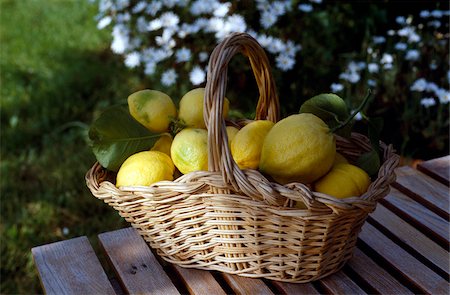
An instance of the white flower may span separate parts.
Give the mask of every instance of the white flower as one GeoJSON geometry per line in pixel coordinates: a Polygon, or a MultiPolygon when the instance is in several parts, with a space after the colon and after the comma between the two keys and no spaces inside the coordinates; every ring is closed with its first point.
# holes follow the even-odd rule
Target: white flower
{"type": "Polygon", "coordinates": [[[360,74],[356,72],[344,72],[339,75],[339,78],[350,82],[351,83],[357,83],[360,79],[360,74]]]}
{"type": "Polygon", "coordinates": [[[376,81],[372,79],[368,79],[367,82],[368,85],[372,87],[374,87],[378,84],[377,83],[376,81]]]}
{"type": "Polygon", "coordinates": [[[310,2],[318,4],[322,3],[322,0],[309,0],[310,2]]]}
{"type": "Polygon", "coordinates": [[[141,1],[139,2],[133,7],[132,12],[132,13],[136,14],[141,12],[147,7],[147,3],[145,1],[141,1]]]}
{"type": "Polygon", "coordinates": [[[275,14],[270,12],[271,11],[264,11],[261,16],[260,22],[263,27],[263,28],[267,29],[273,25],[277,20],[278,18],[275,14]]]}
{"type": "Polygon", "coordinates": [[[193,85],[198,85],[204,82],[205,80],[206,75],[205,71],[198,66],[195,66],[189,74],[189,76],[190,80],[193,85]]]}
{"type": "Polygon", "coordinates": [[[163,73],[161,79],[161,83],[165,86],[170,86],[174,84],[175,83],[178,76],[175,71],[174,69],[169,69],[163,73]]]}
{"type": "Polygon", "coordinates": [[[155,73],[156,67],[156,63],[154,62],[150,62],[146,63],[145,67],[144,72],[146,75],[151,76],[155,73]]]}
{"type": "Polygon", "coordinates": [[[131,15],[127,12],[125,13],[118,13],[116,16],[116,22],[119,23],[126,23],[130,21],[131,17],[131,15]]]}
{"type": "Polygon", "coordinates": [[[406,37],[410,35],[410,34],[414,32],[414,29],[411,27],[405,27],[397,31],[397,33],[399,36],[406,37]]]}
{"type": "Polygon", "coordinates": [[[396,30],[391,30],[393,29],[387,31],[388,36],[394,36],[396,32],[394,31],[396,30]]]}
{"type": "Polygon", "coordinates": [[[421,38],[417,33],[413,32],[408,36],[408,42],[411,43],[415,43],[420,42],[421,38]]]}
{"type": "Polygon", "coordinates": [[[205,62],[208,58],[209,56],[207,52],[200,52],[199,55],[199,61],[201,62],[205,62]]]}
{"type": "Polygon", "coordinates": [[[437,18],[441,18],[443,16],[443,12],[440,10],[434,10],[431,12],[431,16],[437,18]]]}
{"type": "Polygon", "coordinates": [[[156,44],[166,49],[170,49],[174,47],[175,47],[176,43],[174,39],[172,38],[175,32],[173,30],[169,29],[165,29],[163,32],[162,36],[156,36],[155,38],[156,44]]]}
{"type": "Polygon", "coordinates": [[[126,50],[128,46],[129,40],[128,33],[128,29],[124,27],[121,25],[115,25],[112,32],[113,38],[113,40],[111,45],[111,49],[114,53],[119,54],[123,54],[126,50]]]}
{"type": "Polygon", "coordinates": [[[131,52],[125,56],[125,64],[128,68],[132,68],[137,67],[140,63],[140,54],[137,52],[131,52]]]}
{"type": "Polygon", "coordinates": [[[403,51],[407,49],[407,44],[402,42],[397,42],[399,43],[396,43],[394,48],[397,50],[399,50],[403,51]]]}
{"type": "Polygon", "coordinates": [[[357,121],[359,121],[363,119],[363,117],[361,113],[359,112],[355,115],[354,119],[357,121]]]}
{"type": "Polygon", "coordinates": [[[415,91],[422,92],[426,89],[427,85],[427,81],[423,78],[419,78],[421,79],[417,79],[410,88],[411,91],[415,91]]]}
{"type": "Polygon", "coordinates": [[[97,27],[97,28],[101,30],[102,29],[109,25],[111,23],[112,19],[110,16],[106,16],[104,17],[98,22],[97,27]]]}
{"type": "Polygon", "coordinates": [[[422,98],[420,102],[421,105],[427,108],[430,108],[428,107],[432,106],[436,105],[436,102],[434,98],[430,97],[426,98],[422,98]]]}
{"type": "Polygon", "coordinates": [[[428,10],[424,10],[420,12],[420,17],[425,18],[431,17],[430,16],[430,12],[428,10]]]}
{"type": "Polygon", "coordinates": [[[299,10],[305,12],[311,12],[313,10],[313,6],[309,4],[300,4],[298,7],[299,10]]]}
{"type": "Polygon", "coordinates": [[[438,97],[441,104],[446,104],[450,102],[450,92],[444,89],[440,88],[437,92],[436,94],[438,97]]]}
{"type": "Polygon", "coordinates": [[[271,43],[266,47],[269,52],[273,54],[281,53],[285,51],[285,45],[281,40],[277,38],[273,38],[271,43]]]}
{"type": "Polygon", "coordinates": [[[383,65],[383,69],[388,70],[392,69],[393,67],[393,65],[388,63],[383,65]]]}
{"type": "Polygon", "coordinates": [[[425,88],[425,90],[428,92],[434,92],[437,96],[437,94],[439,90],[439,88],[437,84],[433,82],[428,82],[425,88]]]}
{"type": "Polygon", "coordinates": [[[294,57],[298,51],[299,51],[302,49],[301,45],[295,44],[293,41],[289,40],[285,43],[284,53],[290,56],[294,57]]]}
{"type": "Polygon", "coordinates": [[[436,28],[440,28],[441,26],[441,22],[437,20],[433,20],[433,21],[428,22],[428,26],[436,28]]]}
{"type": "Polygon", "coordinates": [[[148,30],[151,31],[159,30],[163,25],[162,21],[158,18],[151,20],[150,23],[148,25],[148,30]]]}
{"type": "Polygon", "coordinates": [[[198,15],[203,14],[212,13],[217,5],[219,4],[217,1],[213,0],[195,0],[191,5],[190,10],[191,14],[195,16],[198,15]]]}
{"type": "Polygon", "coordinates": [[[276,61],[277,67],[283,71],[287,71],[292,69],[294,67],[295,63],[295,59],[292,58],[292,57],[285,54],[281,54],[276,57],[276,61]]]}
{"type": "Polygon", "coordinates": [[[145,11],[148,14],[152,16],[154,16],[160,11],[162,7],[162,3],[159,1],[154,0],[149,3],[145,11]]]}
{"type": "Polygon", "coordinates": [[[450,69],[447,73],[447,80],[450,84],[450,69]]]}
{"type": "Polygon", "coordinates": [[[330,87],[332,92],[334,92],[334,93],[342,91],[344,88],[344,86],[342,84],[338,83],[332,83],[330,87]]]}
{"type": "Polygon", "coordinates": [[[261,46],[265,48],[269,46],[272,42],[273,41],[273,37],[272,36],[268,36],[264,34],[259,34],[256,39],[261,46]]]}
{"type": "Polygon", "coordinates": [[[228,14],[229,10],[231,6],[231,3],[218,3],[213,12],[213,15],[217,17],[223,17],[228,14]]]}
{"type": "Polygon", "coordinates": [[[401,25],[404,25],[406,22],[406,20],[404,16],[400,16],[396,17],[396,22],[401,25]]]}
{"type": "Polygon", "coordinates": [[[69,230],[67,227],[63,227],[62,232],[63,235],[68,235],[70,231],[69,230]]]}
{"type": "Polygon", "coordinates": [[[145,17],[141,16],[139,18],[138,16],[136,23],[136,27],[138,32],[143,33],[147,32],[149,29],[149,24],[145,17]]]}
{"type": "Polygon", "coordinates": [[[373,42],[376,44],[381,44],[386,42],[386,38],[383,36],[374,36],[373,38],[373,42]]]}
{"type": "Polygon", "coordinates": [[[177,27],[178,23],[179,23],[179,19],[178,15],[177,15],[172,12],[164,12],[160,17],[161,23],[162,21],[162,26],[168,28],[173,28],[177,27]]]}
{"type": "Polygon", "coordinates": [[[383,64],[391,64],[393,61],[393,56],[391,54],[385,53],[384,53],[380,62],[383,64]]]}
{"type": "Polygon", "coordinates": [[[379,65],[375,63],[369,63],[368,66],[368,71],[371,73],[377,73],[379,70],[379,65]]]}
{"type": "Polygon", "coordinates": [[[116,9],[118,10],[122,10],[126,8],[126,7],[130,5],[129,0],[117,0],[115,1],[116,9]]]}
{"type": "Polygon", "coordinates": [[[405,59],[407,60],[414,61],[418,60],[420,55],[418,50],[408,50],[406,53],[405,59]]]}
{"type": "Polygon", "coordinates": [[[176,51],[176,62],[180,63],[181,62],[186,62],[190,60],[191,56],[191,50],[187,48],[184,47],[176,51]]]}

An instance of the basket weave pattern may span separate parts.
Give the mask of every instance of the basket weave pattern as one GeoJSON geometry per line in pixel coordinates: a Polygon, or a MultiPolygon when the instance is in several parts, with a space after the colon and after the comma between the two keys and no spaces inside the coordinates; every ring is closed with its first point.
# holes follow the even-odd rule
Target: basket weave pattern
{"type": "MultiPolygon", "coordinates": [[[[167,261],[182,266],[289,282],[306,282],[319,279],[339,270],[351,256],[360,230],[369,213],[375,209],[378,200],[388,193],[390,184],[395,180],[394,168],[398,165],[398,158],[392,147],[380,142],[383,158],[377,179],[373,181],[366,193],[360,197],[339,199],[312,191],[305,185],[298,183],[283,185],[272,182],[256,170],[240,170],[232,158],[228,145],[225,122],[222,113],[226,84],[228,63],[235,54],[242,53],[249,58],[260,93],[255,119],[266,119],[277,122],[279,110],[278,99],[266,55],[257,42],[249,35],[240,33],[231,35],[216,47],[210,58],[205,95],[205,121],[208,131],[209,171],[197,171],[184,175],[173,181],[162,181],[147,187],[115,187],[115,175],[103,168],[97,163],[86,173],[86,182],[94,196],[110,205],[135,228],[158,254],[167,261]],[[294,207],[294,201],[302,201],[309,209],[302,210],[294,207]]],[[[351,160],[355,160],[359,155],[371,149],[370,142],[365,136],[354,133],[350,140],[336,137],[337,150],[351,160]]]]}

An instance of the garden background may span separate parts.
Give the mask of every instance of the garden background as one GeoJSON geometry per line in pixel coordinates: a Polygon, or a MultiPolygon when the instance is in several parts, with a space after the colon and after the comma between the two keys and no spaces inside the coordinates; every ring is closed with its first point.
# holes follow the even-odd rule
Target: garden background
{"type": "MultiPolygon", "coordinates": [[[[284,116],[297,112],[303,101],[319,93],[334,92],[344,98],[351,110],[356,108],[370,87],[374,97],[369,106],[356,116],[355,129],[367,132],[366,116],[385,119],[381,139],[394,145],[407,164],[413,159],[424,160],[449,154],[449,1],[330,1],[322,0],[282,1],[212,1],[163,0],[159,1],[105,0],[96,1],[54,0],[49,1],[27,0],[15,1],[1,0],[0,4],[1,150],[0,174],[1,188],[1,277],[0,294],[41,292],[30,249],[35,246],[87,234],[96,248],[94,236],[99,233],[127,226],[114,210],[91,196],[85,185],[84,176],[95,160],[89,146],[88,127],[107,106],[125,102],[128,95],[140,89],[149,88],[161,90],[169,94],[176,102],[191,88],[203,86],[208,56],[223,35],[234,30],[245,30],[254,35],[267,51],[271,62],[284,116]]],[[[246,59],[237,57],[231,62],[227,95],[231,102],[231,115],[235,117],[252,117],[258,93],[246,59]]]]}

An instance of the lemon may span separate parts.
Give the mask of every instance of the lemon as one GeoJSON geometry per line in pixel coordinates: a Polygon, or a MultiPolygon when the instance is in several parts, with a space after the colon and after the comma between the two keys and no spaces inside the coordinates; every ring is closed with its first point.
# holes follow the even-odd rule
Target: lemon
{"type": "MultiPolygon", "coordinates": [[[[204,88],[195,88],[184,95],[181,99],[179,105],[179,119],[183,121],[188,127],[195,128],[201,128],[205,129],[206,127],[204,120],[203,113],[203,109],[205,90],[204,88]]],[[[225,97],[224,102],[223,118],[227,118],[229,107],[229,100],[225,97]]]]}
{"type": "Polygon", "coordinates": [[[185,128],[174,137],[171,148],[171,157],[175,165],[181,173],[186,174],[195,171],[204,170],[204,171],[208,170],[208,150],[207,146],[208,138],[206,129],[192,128],[185,128]]]}
{"type": "Polygon", "coordinates": [[[164,153],[170,156],[170,152],[171,146],[173,140],[171,135],[167,133],[165,133],[161,135],[161,136],[155,143],[151,149],[153,151],[159,151],[164,153]]]}
{"type": "Polygon", "coordinates": [[[365,171],[356,166],[349,164],[342,163],[335,166],[323,177],[314,184],[314,190],[323,193],[339,198],[343,198],[355,196],[360,196],[366,192],[370,184],[370,177],[365,171]]]}
{"type": "Polygon", "coordinates": [[[227,133],[228,141],[229,146],[231,146],[231,143],[233,139],[236,135],[238,133],[239,129],[233,126],[227,126],[226,129],[227,133]]]}
{"type": "Polygon", "coordinates": [[[309,183],[313,182],[328,172],[332,166],[336,152],[335,139],[328,127],[321,119],[312,114],[306,113],[292,115],[276,123],[268,133],[264,141],[262,148],[261,159],[259,167],[262,172],[268,174],[281,183],[296,182],[309,183]]]}
{"type": "Polygon", "coordinates": [[[171,120],[176,117],[176,109],[175,105],[170,97],[161,91],[145,89],[134,93],[129,96],[128,99],[129,112],[137,121],[153,132],[159,133],[168,131],[171,120]]]}
{"type": "Polygon", "coordinates": [[[174,166],[169,156],[159,151],[144,151],[132,155],[126,159],[119,169],[116,180],[116,187],[127,186],[148,186],[156,182],[164,180],[173,180],[174,166]]]}
{"type": "Polygon", "coordinates": [[[266,120],[258,120],[250,123],[245,126],[238,131],[231,143],[231,151],[233,158],[241,170],[242,169],[258,169],[261,155],[262,144],[265,138],[270,129],[274,126],[273,122],[266,120]]]}
{"type": "Polygon", "coordinates": [[[348,163],[348,160],[341,154],[336,152],[335,158],[333,164],[333,166],[337,166],[335,165],[343,163],[348,163]]]}

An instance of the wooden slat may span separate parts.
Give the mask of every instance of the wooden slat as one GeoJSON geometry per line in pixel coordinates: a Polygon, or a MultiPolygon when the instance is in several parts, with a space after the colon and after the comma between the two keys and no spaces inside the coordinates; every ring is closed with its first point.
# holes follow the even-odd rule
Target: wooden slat
{"type": "Polygon", "coordinates": [[[347,266],[360,276],[364,281],[380,294],[414,294],[412,292],[400,283],[394,278],[385,270],[377,264],[365,254],[358,248],[356,248],[353,256],[348,263],[347,266]]]}
{"type": "Polygon", "coordinates": [[[234,292],[238,295],[242,294],[263,295],[272,295],[274,294],[269,288],[262,280],[238,276],[236,275],[232,275],[224,273],[223,276],[225,280],[230,286],[234,292]]]}
{"type": "Polygon", "coordinates": [[[387,209],[379,203],[376,209],[370,216],[379,224],[385,228],[396,237],[410,247],[419,253],[429,261],[445,273],[449,273],[448,257],[449,253],[415,228],[387,209]]]}
{"type": "Polygon", "coordinates": [[[395,214],[400,216],[405,220],[411,223],[425,234],[445,248],[448,248],[449,241],[448,232],[448,222],[436,214],[425,207],[392,187],[390,193],[380,202],[394,212],[395,214]]]}
{"type": "Polygon", "coordinates": [[[38,270],[41,281],[46,294],[116,294],[104,271],[87,237],[84,236],[76,238],[32,248],[32,252],[35,264],[38,270]]]}
{"type": "Polygon", "coordinates": [[[175,270],[176,270],[186,286],[186,287],[190,294],[203,295],[216,295],[226,294],[226,293],[215,279],[210,272],[201,270],[184,268],[175,265],[175,270]]]}
{"type": "Polygon", "coordinates": [[[111,263],[117,274],[117,278],[121,283],[126,292],[130,294],[141,294],[145,293],[166,295],[164,294],[179,294],[179,292],[156,259],[145,242],[133,228],[128,228],[105,233],[99,235],[99,239],[111,263]]]}
{"type": "Polygon", "coordinates": [[[448,220],[449,216],[449,188],[441,183],[417,170],[407,166],[396,169],[397,180],[393,186],[395,187],[426,207],[435,212],[440,216],[448,220]]]}
{"type": "Polygon", "coordinates": [[[351,279],[342,271],[338,271],[338,272],[324,278],[320,280],[321,284],[327,289],[330,294],[368,294],[363,290],[351,279]]]}
{"type": "Polygon", "coordinates": [[[450,155],[447,156],[423,162],[417,165],[417,169],[421,171],[436,179],[444,184],[448,186],[450,185],[450,155]]]}
{"type": "Polygon", "coordinates": [[[392,241],[371,225],[366,222],[363,227],[361,232],[359,238],[379,255],[385,259],[396,272],[425,293],[436,294],[448,294],[448,282],[424,265],[414,257],[392,241]]]}
{"type": "Polygon", "coordinates": [[[270,283],[272,284],[279,290],[284,294],[288,295],[307,294],[321,294],[314,287],[311,283],[286,283],[274,281],[270,283]]]}

